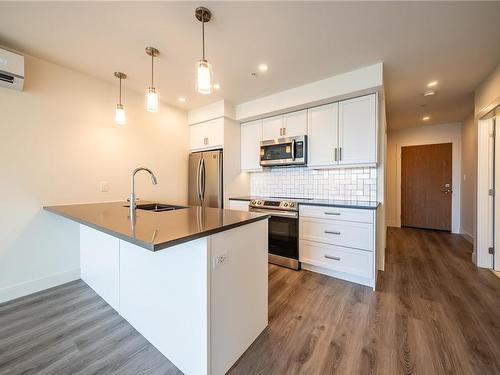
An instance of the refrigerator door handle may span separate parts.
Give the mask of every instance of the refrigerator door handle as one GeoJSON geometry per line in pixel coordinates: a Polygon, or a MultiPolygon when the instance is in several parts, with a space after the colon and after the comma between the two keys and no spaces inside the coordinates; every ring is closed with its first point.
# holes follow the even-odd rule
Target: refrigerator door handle
{"type": "Polygon", "coordinates": [[[201,197],[202,202],[202,206],[205,198],[206,182],[206,172],[204,159],[202,159],[201,162],[201,167],[202,165],[201,172],[201,181],[202,181],[201,186],[202,188],[201,193],[202,199],[201,197]]]}
{"type": "Polygon", "coordinates": [[[201,165],[202,160],[201,157],[198,161],[197,172],[196,190],[197,196],[201,205],[201,185],[200,187],[201,181],[201,173],[200,175],[201,165]]]}

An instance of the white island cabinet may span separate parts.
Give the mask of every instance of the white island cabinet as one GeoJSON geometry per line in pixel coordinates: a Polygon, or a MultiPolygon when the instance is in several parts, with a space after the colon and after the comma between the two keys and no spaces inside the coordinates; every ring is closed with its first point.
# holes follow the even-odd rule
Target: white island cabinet
{"type": "Polygon", "coordinates": [[[267,219],[263,219],[156,251],[152,251],[85,225],[80,224],[81,277],[153,345],[185,374],[225,374],[264,329],[267,325],[268,282],[267,273],[267,219]]]}

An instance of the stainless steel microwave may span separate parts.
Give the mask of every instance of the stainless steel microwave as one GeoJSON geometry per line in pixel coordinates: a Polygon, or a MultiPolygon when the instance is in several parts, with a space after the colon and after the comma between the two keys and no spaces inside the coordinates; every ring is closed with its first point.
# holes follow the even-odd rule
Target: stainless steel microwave
{"type": "Polygon", "coordinates": [[[274,166],[301,165],[307,164],[307,135],[292,137],[270,140],[260,142],[260,165],[265,167],[274,166]]]}

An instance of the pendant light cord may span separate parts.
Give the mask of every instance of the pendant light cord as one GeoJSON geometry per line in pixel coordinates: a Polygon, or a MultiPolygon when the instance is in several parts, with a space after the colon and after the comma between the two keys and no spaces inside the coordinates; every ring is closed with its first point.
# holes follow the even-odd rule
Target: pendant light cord
{"type": "Polygon", "coordinates": [[[201,14],[202,22],[202,41],[203,61],[205,61],[205,42],[204,25],[205,21],[204,20],[204,11],[202,11],[202,16],[201,14]]]}
{"type": "Polygon", "coordinates": [[[151,86],[153,89],[154,85],[154,68],[153,63],[154,57],[154,53],[152,53],[151,56],[152,60],[151,63],[152,70],[151,75],[151,86]]]}
{"type": "Polygon", "coordinates": [[[121,107],[122,104],[122,79],[120,76],[119,81],[119,103],[121,107]]]}

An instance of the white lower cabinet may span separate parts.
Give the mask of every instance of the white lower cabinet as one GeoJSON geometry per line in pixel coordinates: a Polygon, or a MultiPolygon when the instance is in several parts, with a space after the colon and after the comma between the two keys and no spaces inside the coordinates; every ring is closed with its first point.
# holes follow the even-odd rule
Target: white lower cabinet
{"type": "Polygon", "coordinates": [[[301,261],[317,266],[350,274],[366,278],[373,278],[373,254],[365,251],[344,247],[308,241],[300,241],[301,261]]]}
{"type": "Polygon", "coordinates": [[[80,224],[81,278],[91,287],[156,348],[185,374],[216,375],[225,374],[266,327],[268,322],[268,220],[261,220],[154,252],[80,224]]]}
{"type": "Polygon", "coordinates": [[[375,210],[300,205],[299,224],[299,259],[304,269],[325,274],[375,288],[376,280],[375,244],[376,214],[375,210]]]}

